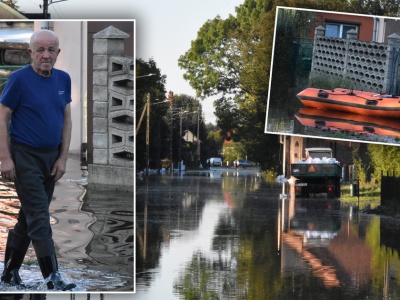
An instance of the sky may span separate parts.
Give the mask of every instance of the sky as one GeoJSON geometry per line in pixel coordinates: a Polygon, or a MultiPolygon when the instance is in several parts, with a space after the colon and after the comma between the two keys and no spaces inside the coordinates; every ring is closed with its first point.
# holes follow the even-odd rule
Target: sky
{"type": "MultiPolygon", "coordinates": [[[[114,1],[106,0],[65,0],[67,1],[57,0],[48,0],[49,4],[51,1],[54,2],[48,6],[48,11],[53,19],[112,19],[116,18],[121,19],[133,19],[134,7],[131,0],[118,0],[114,1]],[[114,5],[118,2],[118,6],[114,5]]],[[[44,0],[18,0],[17,5],[20,11],[27,13],[42,13],[43,9],[38,6],[43,4],[44,0]]]]}
{"type": "MultiPolygon", "coordinates": [[[[244,0],[175,0],[165,1],[149,0],[143,1],[133,0],[135,8],[134,13],[137,24],[137,34],[138,38],[137,56],[145,60],[153,58],[161,72],[167,76],[167,80],[166,85],[167,91],[172,91],[176,94],[186,94],[195,97],[196,93],[183,78],[184,71],[178,67],[178,60],[180,56],[185,54],[190,48],[191,42],[196,39],[197,33],[203,24],[208,20],[214,19],[218,14],[222,18],[227,18],[230,14],[235,15],[235,8],[244,2],[244,0]]],[[[213,99],[205,99],[203,103],[203,109],[207,124],[209,122],[215,123],[216,119],[214,115],[213,99]]]]}
{"type": "MultiPolygon", "coordinates": [[[[116,1],[84,0],[71,0],[56,2],[61,0],[53,0],[54,3],[49,6],[49,12],[54,19],[135,19],[137,36],[136,41],[137,45],[136,52],[137,57],[147,61],[151,58],[155,61],[162,74],[167,76],[166,83],[166,91],[172,91],[176,94],[184,94],[195,97],[195,92],[183,78],[184,71],[178,67],[178,58],[190,49],[191,41],[196,39],[198,30],[208,20],[213,19],[218,15],[223,18],[227,18],[230,14],[235,15],[235,8],[244,2],[244,0],[155,0],[120,0],[116,1]]],[[[43,0],[18,0],[17,4],[20,10],[27,13],[41,13],[43,9],[38,6],[43,4],[43,0]]],[[[210,122],[215,123],[216,119],[214,115],[213,98],[203,100],[203,109],[206,123],[210,122]]]]}

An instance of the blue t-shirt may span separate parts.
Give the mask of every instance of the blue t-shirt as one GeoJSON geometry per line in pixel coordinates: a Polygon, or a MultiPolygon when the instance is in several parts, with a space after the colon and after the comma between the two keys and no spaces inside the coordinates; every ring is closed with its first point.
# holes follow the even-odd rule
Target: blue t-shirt
{"type": "Polygon", "coordinates": [[[67,104],[71,102],[71,81],[70,77],[66,72],[53,68],[51,77],[43,77],[36,73],[30,65],[29,65],[11,74],[6,84],[1,97],[0,102],[12,110],[10,129],[10,137],[17,142],[25,144],[33,147],[46,148],[56,148],[61,144],[64,119],[64,110],[67,104]]]}

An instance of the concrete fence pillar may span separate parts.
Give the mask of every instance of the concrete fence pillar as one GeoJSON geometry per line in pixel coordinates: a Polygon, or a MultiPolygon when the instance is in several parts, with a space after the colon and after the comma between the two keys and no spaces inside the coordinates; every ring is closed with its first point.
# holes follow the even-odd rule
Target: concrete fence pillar
{"type": "MultiPolygon", "coordinates": [[[[325,32],[326,30],[323,26],[319,26],[315,28],[314,35],[313,53],[313,57],[317,56],[316,55],[317,47],[318,38],[321,37],[325,36],[325,32]]],[[[311,61],[311,69],[314,69],[315,65],[315,61],[313,58],[311,61]]],[[[310,79],[311,77],[311,72],[310,74],[310,79]]]]}
{"type": "Polygon", "coordinates": [[[133,186],[133,109],[133,58],[124,56],[124,44],[129,35],[114,27],[110,26],[94,35],[93,52],[93,164],[88,166],[89,172],[89,182],[101,185],[106,185],[121,188],[133,186]]]}
{"type": "Polygon", "coordinates": [[[386,65],[389,67],[386,74],[385,81],[384,85],[386,93],[394,93],[396,90],[398,75],[399,60],[400,44],[400,36],[395,33],[388,36],[387,60],[386,65]]]}
{"type": "Polygon", "coordinates": [[[354,29],[352,29],[348,31],[347,34],[347,39],[352,40],[357,40],[358,38],[358,34],[356,30],[354,29]]]}
{"type": "Polygon", "coordinates": [[[318,26],[317,28],[316,26],[315,33],[315,37],[321,36],[325,36],[325,32],[327,30],[322,26],[318,26]]]}

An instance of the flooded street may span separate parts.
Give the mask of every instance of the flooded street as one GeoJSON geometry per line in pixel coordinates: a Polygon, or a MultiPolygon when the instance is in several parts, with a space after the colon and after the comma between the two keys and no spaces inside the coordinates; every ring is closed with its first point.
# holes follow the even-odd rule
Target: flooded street
{"type": "Polygon", "coordinates": [[[268,183],[254,170],[218,170],[183,176],[156,176],[137,182],[136,200],[137,210],[136,226],[137,234],[136,294],[132,299],[398,299],[400,295],[400,244],[398,237],[400,230],[400,220],[364,214],[358,214],[338,201],[321,199],[295,199],[288,184],[268,183]]]}
{"type": "MultiPolygon", "coordinates": [[[[63,178],[57,183],[50,208],[53,236],[60,270],[67,280],[75,282],[77,286],[72,292],[133,292],[133,192],[99,191],[88,186],[80,168],[80,161],[78,157],[73,157],[68,160],[67,171],[63,178]]],[[[16,194],[13,190],[13,184],[3,184],[1,192],[1,210],[0,223],[2,227],[0,234],[0,270],[3,270],[4,253],[8,230],[14,226],[19,209],[19,201],[16,194]]],[[[40,271],[32,245],[31,244],[19,273],[26,286],[26,292],[39,292],[47,290],[40,271]]],[[[0,285],[0,292],[24,292],[13,287],[0,285]]]]}

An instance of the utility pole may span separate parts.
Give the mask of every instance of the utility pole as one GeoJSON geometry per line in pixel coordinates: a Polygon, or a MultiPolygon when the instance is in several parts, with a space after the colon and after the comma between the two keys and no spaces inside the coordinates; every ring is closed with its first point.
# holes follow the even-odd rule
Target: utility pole
{"type": "Polygon", "coordinates": [[[197,149],[196,153],[197,159],[197,166],[199,166],[200,158],[200,141],[199,137],[200,131],[200,119],[201,111],[201,107],[198,108],[198,112],[197,129],[197,149]]]}
{"type": "Polygon", "coordinates": [[[48,0],[43,0],[43,15],[44,19],[48,19],[48,9],[49,3],[48,5],[48,0]]]}
{"type": "Polygon", "coordinates": [[[48,13],[48,8],[51,4],[61,2],[68,1],[66,0],[58,0],[56,1],[50,0],[50,3],[49,0],[43,0],[43,6],[38,5],[40,6],[38,7],[43,7],[43,17],[44,19],[48,19],[49,18],[48,13]]]}
{"type": "Polygon", "coordinates": [[[150,131],[150,93],[148,93],[147,100],[147,111],[146,130],[146,175],[149,176],[149,149],[150,131]]]}
{"type": "Polygon", "coordinates": [[[166,98],[170,100],[170,150],[169,148],[170,154],[170,175],[172,176],[174,175],[174,171],[173,152],[173,113],[174,99],[174,95],[172,91],[171,90],[168,94],[168,98],[166,98]]]}
{"type": "Polygon", "coordinates": [[[182,153],[182,119],[183,109],[181,106],[180,111],[180,127],[179,144],[179,156],[178,169],[179,175],[181,174],[181,170],[182,166],[181,167],[182,153]]]}

